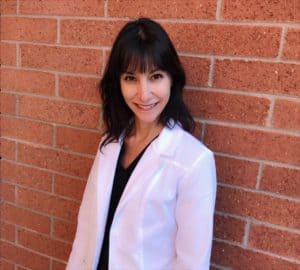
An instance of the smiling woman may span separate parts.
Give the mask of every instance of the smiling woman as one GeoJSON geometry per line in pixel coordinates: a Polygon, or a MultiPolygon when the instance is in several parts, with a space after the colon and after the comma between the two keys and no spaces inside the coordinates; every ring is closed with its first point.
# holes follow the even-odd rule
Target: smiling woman
{"type": "Polygon", "coordinates": [[[142,18],[126,24],[116,38],[101,84],[100,90],[103,102],[103,119],[106,125],[106,129],[88,179],[79,213],[77,230],[71,254],[67,266],[68,270],[113,269],[161,270],[170,269],[209,269],[213,227],[213,218],[216,189],[216,180],[214,158],[212,152],[190,134],[194,126],[194,121],[183,101],[182,93],[185,82],[185,74],[173,45],[167,34],[159,24],[147,18],[142,18]]]}

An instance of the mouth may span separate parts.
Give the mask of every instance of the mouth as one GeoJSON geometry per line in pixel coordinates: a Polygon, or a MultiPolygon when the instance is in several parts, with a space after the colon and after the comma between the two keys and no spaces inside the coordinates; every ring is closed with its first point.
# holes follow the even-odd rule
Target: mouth
{"type": "Polygon", "coordinates": [[[154,108],[158,103],[157,101],[156,103],[146,104],[136,104],[138,103],[134,104],[141,110],[148,111],[154,108]]]}

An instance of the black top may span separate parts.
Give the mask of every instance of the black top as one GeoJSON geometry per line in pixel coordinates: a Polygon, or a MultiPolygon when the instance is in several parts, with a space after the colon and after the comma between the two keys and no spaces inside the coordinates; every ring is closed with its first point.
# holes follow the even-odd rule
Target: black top
{"type": "Polygon", "coordinates": [[[124,154],[125,148],[125,143],[123,143],[118,159],[114,178],[109,208],[104,235],[102,247],[98,264],[97,270],[108,270],[109,250],[109,234],[115,211],[117,207],[122,194],[129,179],[132,173],[138,162],[147,148],[156,137],[141,151],[141,152],[129,166],[125,169],[122,165],[122,159],[124,154]]]}

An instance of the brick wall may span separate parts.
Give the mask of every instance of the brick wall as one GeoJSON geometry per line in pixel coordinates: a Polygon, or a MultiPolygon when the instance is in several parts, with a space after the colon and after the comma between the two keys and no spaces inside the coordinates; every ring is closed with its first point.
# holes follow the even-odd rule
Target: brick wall
{"type": "Polygon", "coordinates": [[[197,135],[215,152],[218,170],[218,190],[215,221],[215,234],[212,258],[212,269],[244,269],[284,270],[299,269],[300,263],[300,56],[300,0],[171,0],[167,1],[125,0],[1,0],[1,182],[1,269],[44,269],[55,270],[64,269],[74,234],[77,213],[85,183],[99,140],[101,102],[98,96],[97,85],[114,38],[121,26],[130,18],[148,16],[157,19],[168,31],[178,50],[188,75],[185,98],[199,125],[197,135]]]}

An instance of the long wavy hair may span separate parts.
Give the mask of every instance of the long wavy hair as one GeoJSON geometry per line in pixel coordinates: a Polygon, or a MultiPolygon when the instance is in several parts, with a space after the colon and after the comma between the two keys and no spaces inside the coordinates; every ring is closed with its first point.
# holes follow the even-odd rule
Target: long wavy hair
{"type": "Polygon", "coordinates": [[[118,140],[124,131],[127,136],[134,126],[134,115],[125,102],[121,92],[120,82],[120,78],[123,73],[129,70],[137,71],[143,73],[156,68],[160,69],[166,72],[170,75],[172,82],[169,101],[159,117],[159,122],[164,126],[171,128],[177,123],[181,125],[183,129],[189,132],[193,131],[195,123],[192,117],[183,101],[182,93],[186,80],[185,73],[176,51],[168,35],[159,23],[147,18],[140,18],[136,20],[128,22],[121,30],[117,36],[112,48],[108,62],[102,79],[100,83],[100,92],[103,103],[103,119],[105,126],[105,138],[101,145],[101,148],[110,142],[118,140]]]}

